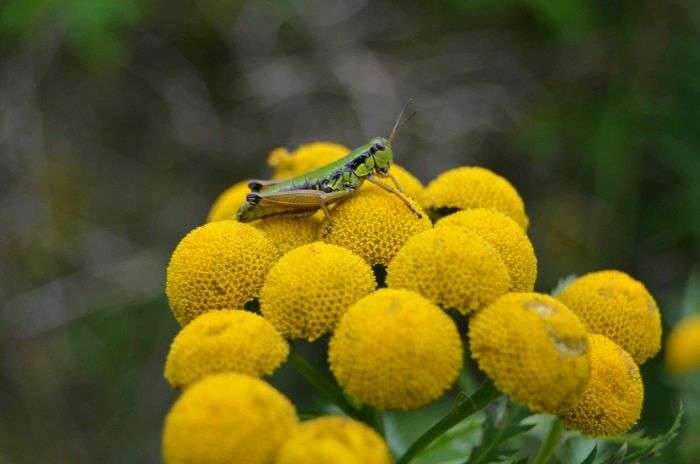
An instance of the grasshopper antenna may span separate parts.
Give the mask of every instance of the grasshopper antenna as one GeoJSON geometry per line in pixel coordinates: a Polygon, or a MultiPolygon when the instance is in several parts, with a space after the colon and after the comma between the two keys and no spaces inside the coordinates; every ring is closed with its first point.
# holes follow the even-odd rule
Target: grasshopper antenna
{"type": "Polygon", "coordinates": [[[416,115],[417,111],[415,107],[415,101],[412,97],[404,106],[396,120],[395,124],[388,139],[391,144],[398,135],[399,131],[403,128],[405,124],[409,121],[416,115]]]}

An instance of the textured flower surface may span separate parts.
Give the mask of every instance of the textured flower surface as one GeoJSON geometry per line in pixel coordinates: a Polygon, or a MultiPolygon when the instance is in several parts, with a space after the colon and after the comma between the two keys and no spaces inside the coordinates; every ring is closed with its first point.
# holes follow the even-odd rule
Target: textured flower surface
{"type": "Polygon", "coordinates": [[[532,245],[528,237],[517,223],[507,216],[494,210],[480,208],[461,211],[442,218],[435,225],[436,227],[447,226],[455,226],[464,228],[475,233],[485,240],[496,249],[508,269],[512,285],[511,290],[515,292],[532,292],[537,276],[537,259],[532,245]]]}
{"type": "Polygon", "coordinates": [[[225,220],[231,220],[236,218],[236,214],[241,205],[245,200],[247,195],[250,191],[247,181],[242,181],[232,186],[219,195],[211,207],[207,217],[207,222],[211,222],[225,220]]]}
{"type": "Polygon", "coordinates": [[[348,154],[351,150],[343,145],[327,142],[314,142],[307,144],[301,145],[291,153],[286,148],[277,148],[270,153],[268,158],[267,163],[274,171],[273,178],[283,180],[311,171],[338,159],[348,154]]]}
{"type": "Polygon", "coordinates": [[[526,230],[529,221],[525,212],[523,200],[513,186],[504,178],[487,169],[479,167],[460,167],[442,173],[425,188],[421,195],[421,203],[424,208],[437,216],[443,216],[457,210],[476,208],[494,209],[510,217],[526,230]]]}
{"type": "MultiPolygon", "coordinates": [[[[420,218],[393,194],[377,189],[362,189],[332,209],[333,229],[325,239],[327,242],[348,248],[365,259],[371,265],[380,264],[387,265],[406,241],[413,235],[431,228],[431,222],[425,214],[420,218]]],[[[418,204],[413,205],[420,210],[418,204]]],[[[326,230],[323,225],[320,230],[326,230]]]]}
{"type": "Polygon", "coordinates": [[[185,236],[177,246],[170,259],[166,274],[166,294],[172,311],[176,319],[181,325],[185,325],[198,315],[210,310],[231,309],[242,309],[246,302],[258,296],[267,273],[279,256],[277,248],[266,238],[262,232],[249,225],[231,221],[218,221],[196,228],[185,236]]]}
{"type": "Polygon", "coordinates": [[[619,271],[601,271],[585,275],[577,279],[562,291],[557,297],[576,313],[592,332],[607,336],[631,355],[640,365],[659,351],[661,342],[661,325],[659,309],[654,299],[642,283],[619,271]]]}
{"type": "Polygon", "coordinates": [[[443,311],[418,294],[407,290],[381,289],[360,300],[349,309],[342,318],[331,340],[329,348],[329,361],[332,372],[345,391],[359,400],[376,407],[388,409],[413,409],[428,403],[442,395],[452,384],[460,371],[462,363],[462,344],[454,323],[443,311]]]}
{"type": "Polygon", "coordinates": [[[175,403],[166,417],[164,426],[162,447],[165,464],[228,464],[232,463],[261,464],[272,463],[280,447],[295,427],[297,419],[294,407],[288,399],[275,389],[260,379],[240,374],[227,373],[208,376],[188,388],[175,403]]]}
{"type": "Polygon", "coordinates": [[[559,301],[549,296],[535,293],[511,293],[503,296],[474,316],[470,322],[469,334],[471,354],[481,369],[493,380],[499,389],[536,412],[558,413],[569,408],[580,398],[589,379],[590,361],[586,328],[575,314],[559,301]]]}
{"type": "Polygon", "coordinates": [[[696,314],[685,318],[673,329],[667,340],[666,351],[666,364],[669,371],[676,374],[684,374],[700,368],[700,314],[696,314]]]}
{"type": "Polygon", "coordinates": [[[591,364],[591,376],[582,397],[576,405],[561,416],[568,428],[575,429],[586,435],[601,437],[616,435],[627,432],[637,421],[640,417],[644,393],[639,368],[629,354],[605,336],[592,333],[589,337],[591,364]]]}
{"type": "Polygon", "coordinates": [[[445,226],[425,231],[411,237],[391,262],[388,268],[387,279],[388,286],[394,288],[404,288],[416,291],[433,302],[445,308],[455,308],[463,314],[482,308],[509,290],[511,283],[507,268],[495,248],[473,232],[452,226],[445,226]]]}
{"type": "Polygon", "coordinates": [[[385,442],[374,430],[362,423],[348,418],[327,416],[318,418],[301,423],[292,433],[280,451],[276,464],[319,464],[323,463],[344,464],[390,464],[391,460],[388,448],[385,442]]]}
{"type": "Polygon", "coordinates": [[[253,223],[254,226],[265,233],[266,237],[277,247],[281,254],[283,254],[299,246],[310,243],[316,240],[321,222],[319,218],[315,215],[302,217],[276,216],[262,219],[253,223]]]}
{"type": "Polygon", "coordinates": [[[263,287],[260,300],[262,314],[287,338],[303,338],[312,341],[334,328],[342,315],[349,306],[374,290],[376,285],[374,275],[368,264],[361,258],[350,251],[341,247],[320,242],[315,242],[295,249],[284,255],[271,269],[263,287]]]}
{"type": "Polygon", "coordinates": [[[198,380],[206,375],[223,372],[236,372],[253,376],[269,375],[285,360],[289,352],[289,347],[286,341],[269,322],[259,315],[245,311],[235,310],[233,311],[212,311],[199,316],[180,331],[171,345],[165,368],[165,377],[172,386],[177,387],[186,386],[198,380]]]}

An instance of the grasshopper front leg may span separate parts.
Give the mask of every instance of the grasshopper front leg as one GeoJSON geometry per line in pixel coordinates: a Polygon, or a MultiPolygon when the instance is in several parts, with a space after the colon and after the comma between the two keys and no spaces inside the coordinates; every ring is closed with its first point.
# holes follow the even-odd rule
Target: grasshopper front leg
{"type": "Polygon", "coordinates": [[[391,179],[391,180],[395,186],[398,191],[403,193],[404,191],[399,183],[395,177],[389,172],[385,173],[387,174],[380,174],[381,177],[385,177],[391,179]]]}
{"type": "Polygon", "coordinates": [[[417,215],[419,219],[422,218],[422,213],[416,209],[405,194],[391,186],[383,183],[371,176],[367,176],[367,180],[373,184],[395,195],[405,203],[411,211],[417,215]]]}
{"type": "Polygon", "coordinates": [[[328,205],[345,197],[353,193],[353,190],[348,190],[332,192],[325,192],[317,190],[290,190],[290,191],[270,193],[269,194],[263,193],[259,194],[258,207],[264,207],[267,205],[282,208],[288,212],[322,209],[325,215],[328,224],[323,234],[324,239],[332,231],[333,223],[328,205]]]}

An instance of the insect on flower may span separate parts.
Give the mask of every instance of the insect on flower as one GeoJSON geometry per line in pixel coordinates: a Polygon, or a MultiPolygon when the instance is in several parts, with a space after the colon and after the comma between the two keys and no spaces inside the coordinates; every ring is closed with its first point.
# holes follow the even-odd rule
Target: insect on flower
{"type": "Polygon", "coordinates": [[[342,158],[310,172],[285,180],[251,180],[248,184],[251,191],[237,213],[237,219],[242,222],[246,222],[265,217],[276,215],[306,216],[322,208],[328,220],[328,224],[324,235],[328,235],[333,225],[328,205],[338,201],[356,192],[365,180],[374,184],[399,198],[420,218],[421,214],[411,203],[402,191],[398,183],[389,171],[393,160],[392,144],[402,126],[415,115],[415,110],[405,111],[412,104],[410,100],[399,115],[389,138],[373,137],[368,144],[358,147],[342,158]],[[384,183],[376,178],[388,178],[394,183],[395,187],[384,183]]]}

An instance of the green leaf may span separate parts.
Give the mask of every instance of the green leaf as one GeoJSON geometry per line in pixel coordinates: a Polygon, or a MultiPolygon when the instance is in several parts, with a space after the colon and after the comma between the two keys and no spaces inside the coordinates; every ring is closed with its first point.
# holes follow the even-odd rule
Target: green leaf
{"type": "Polygon", "coordinates": [[[595,446],[590,453],[580,464],[593,464],[595,460],[597,453],[598,448],[595,446]]]}
{"type": "Polygon", "coordinates": [[[623,443],[613,455],[608,462],[608,464],[622,464],[624,461],[624,459],[628,449],[628,445],[627,443],[623,443]]]}
{"type": "Polygon", "coordinates": [[[469,456],[476,445],[480,440],[482,436],[482,428],[483,418],[473,417],[462,422],[443,434],[417,456],[413,461],[416,464],[444,464],[453,462],[456,464],[463,462],[465,456],[469,456]]]}
{"type": "Polygon", "coordinates": [[[418,455],[427,447],[441,436],[458,424],[476,413],[501,396],[500,392],[491,381],[487,380],[474,392],[466,399],[460,401],[444,416],[436,422],[410,445],[403,455],[398,459],[397,464],[408,464],[414,457],[418,455]]]}
{"type": "Polygon", "coordinates": [[[679,431],[684,413],[684,409],[682,403],[680,403],[678,412],[669,430],[662,434],[655,437],[646,437],[638,432],[622,435],[601,440],[604,443],[614,444],[621,443],[621,446],[608,458],[597,461],[609,464],[638,463],[643,459],[659,455],[661,451],[675,439],[679,431]]]}
{"type": "Polygon", "coordinates": [[[633,452],[626,456],[622,462],[628,463],[637,462],[644,458],[656,456],[677,437],[681,424],[684,413],[684,408],[682,403],[679,403],[679,409],[673,423],[667,432],[656,437],[651,438],[647,438],[648,444],[633,452]]]}
{"type": "Polygon", "coordinates": [[[494,421],[488,421],[484,427],[482,443],[473,453],[469,460],[469,464],[476,464],[492,462],[496,460],[499,456],[505,455],[513,451],[502,446],[511,439],[524,433],[533,428],[537,424],[520,424],[520,421],[528,414],[524,407],[516,406],[502,423],[494,425],[494,421]]]}
{"type": "Polygon", "coordinates": [[[440,400],[418,409],[409,411],[385,411],[384,418],[385,422],[386,438],[390,447],[395,453],[400,454],[417,438],[435,423],[436,417],[440,417],[448,413],[454,405],[455,401],[454,397],[445,397],[440,400]]]}

